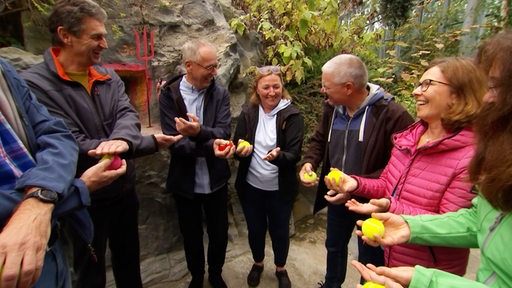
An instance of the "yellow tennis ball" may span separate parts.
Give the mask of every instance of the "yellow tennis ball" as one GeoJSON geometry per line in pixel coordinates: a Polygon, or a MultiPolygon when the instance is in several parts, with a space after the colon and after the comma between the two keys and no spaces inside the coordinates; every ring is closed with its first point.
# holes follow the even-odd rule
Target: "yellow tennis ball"
{"type": "Polygon", "coordinates": [[[330,171],[327,176],[331,181],[334,180],[337,185],[341,182],[343,178],[343,174],[340,170],[334,169],[330,171]]]}
{"type": "Polygon", "coordinates": [[[362,287],[363,288],[385,288],[385,286],[380,284],[375,283],[370,281],[366,282],[362,287]]]}
{"type": "Polygon", "coordinates": [[[385,231],[383,223],[379,220],[375,218],[369,218],[363,222],[362,227],[362,231],[363,235],[372,240],[374,240],[374,235],[378,234],[381,238],[384,234],[384,230],[385,231]]]}
{"type": "Polygon", "coordinates": [[[238,144],[238,147],[244,147],[252,145],[248,142],[249,141],[244,140],[242,141],[238,144]]]}
{"type": "Polygon", "coordinates": [[[311,172],[311,175],[306,172],[305,174],[304,172],[304,180],[309,181],[316,181],[317,179],[317,174],[315,172],[311,172]]]}

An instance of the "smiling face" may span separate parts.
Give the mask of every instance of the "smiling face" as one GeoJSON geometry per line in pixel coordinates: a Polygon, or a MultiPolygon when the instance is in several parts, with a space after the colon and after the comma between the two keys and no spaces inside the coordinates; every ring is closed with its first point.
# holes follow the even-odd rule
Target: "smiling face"
{"type": "Polygon", "coordinates": [[[421,78],[420,83],[428,79],[435,80],[430,83],[430,85],[426,91],[422,91],[421,86],[414,89],[413,94],[416,101],[417,117],[430,124],[438,122],[441,122],[441,118],[445,112],[449,111],[450,104],[456,101],[457,95],[450,86],[442,83],[451,83],[445,77],[441,71],[436,65],[425,72],[421,78]]]}
{"type": "Polygon", "coordinates": [[[189,59],[184,62],[185,67],[187,71],[186,77],[187,81],[193,85],[196,89],[201,90],[207,88],[217,73],[218,62],[217,59],[217,54],[216,50],[212,47],[206,45],[201,47],[200,47],[197,53],[197,60],[193,61],[189,59]]]}
{"type": "Polygon", "coordinates": [[[335,83],[336,74],[328,72],[324,72],[322,75],[322,85],[321,92],[327,95],[327,100],[330,105],[347,105],[351,103],[351,100],[346,86],[347,82],[343,83],[335,83]]]}
{"type": "Polygon", "coordinates": [[[265,113],[268,113],[274,109],[279,103],[282,97],[283,86],[282,84],[281,77],[277,74],[270,74],[261,78],[260,78],[257,84],[256,88],[256,92],[260,99],[263,108],[265,113]]]}
{"type": "Polygon", "coordinates": [[[61,34],[65,44],[63,48],[67,51],[73,60],[73,70],[78,71],[85,71],[89,66],[94,65],[99,63],[101,58],[101,54],[103,50],[109,48],[105,37],[107,33],[104,23],[91,17],[85,17],[82,21],[82,31],[77,37],[65,32],[61,34]]]}

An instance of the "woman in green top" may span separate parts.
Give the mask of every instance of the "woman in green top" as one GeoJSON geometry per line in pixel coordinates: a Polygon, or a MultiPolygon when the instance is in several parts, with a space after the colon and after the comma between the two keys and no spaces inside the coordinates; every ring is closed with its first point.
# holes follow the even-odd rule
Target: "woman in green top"
{"type": "Polygon", "coordinates": [[[387,287],[441,287],[445,288],[456,287],[512,287],[512,250],[509,245],[512,232],[512,123],[510,116],[512,112],[512,44],[512,31],[499,33],[481,45],[475,62],[488,74],[488,91],[484,98],[484,105],[474,126],[478,137],[477,150],[469,166],[470,177],[479,189],[479,196],[474,199],[471,208],[441,215],[401,216],[389,213],[377,213],[372,215],[384,222],[385,234],[372,241],[365,237],[361,238],[371,245],[393,245],[403,243],[411,243],[459,247],[480,248],[481,254],[481,261],[478,271],[476,281],[434,269],[427,269],[422,266],[390,268],[385,267],[365,266],[356,261],[352,263],[365,279],[383,284],[387,287]]]}

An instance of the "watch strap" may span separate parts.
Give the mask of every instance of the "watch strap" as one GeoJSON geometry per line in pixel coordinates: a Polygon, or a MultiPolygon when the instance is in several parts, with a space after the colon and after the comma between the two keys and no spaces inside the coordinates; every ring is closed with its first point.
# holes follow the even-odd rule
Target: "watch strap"
{"type": "Polygon", "coordinates": [[[45,203],[51,203],[55,204],[58,200],[58,193],[54,191],[42,188],[39,188],[25,195],[24,199],[35,198],[45,203]]]}

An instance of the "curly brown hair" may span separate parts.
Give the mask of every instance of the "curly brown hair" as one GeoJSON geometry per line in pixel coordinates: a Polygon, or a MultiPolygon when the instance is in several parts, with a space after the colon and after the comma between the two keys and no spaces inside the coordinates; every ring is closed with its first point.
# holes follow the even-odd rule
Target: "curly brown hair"
{"type": "Polygon", "coordinates": [[[477,63],[487,75],[492,84],[487,93],[495,93],[495,100],[485,102],[475,122],[475,130],[478,136],[476,153],[469,166],[470,179],[478,184],[482,194],[494,208],[506,212],[512,212],[512,123],[510,116],[512,112],[512,65],[510,61],[512,57],[512,31],[501,32],[484,42],[479,49],[476,58],[477,63]]]}

